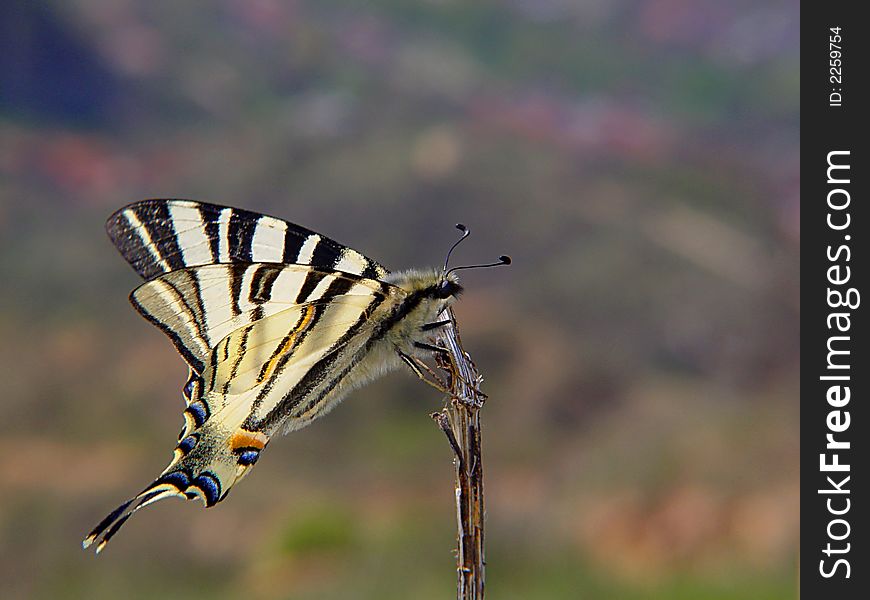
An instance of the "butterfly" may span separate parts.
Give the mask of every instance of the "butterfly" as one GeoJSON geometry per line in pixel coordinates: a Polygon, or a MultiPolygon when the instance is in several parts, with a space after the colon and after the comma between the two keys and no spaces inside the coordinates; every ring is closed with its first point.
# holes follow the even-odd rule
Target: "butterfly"
{"type": "Polygon", "coordinates": [[[82,542],[85,549],[95,543],[98,554],[135,511],[167,498],[200,499],[207,508],[216,505],[250,471],[273,436],[302,428],[331,410],[350,391],[404,364],[423,380],[443,390],[443,385],[422,358],[445,350],[428,342],[434,330],[450,322],[440,317],[462,292],[456,270],[510,264],[510,257],[503,256],[494,264],[447,268],[451,252],[469,233],[463,225],[456,225],[464,234],[451,247],[443,268],[392,273],[372,259],[321,234],[277,218],[245,210],[189,200],[153,199],[133,203],[112,214],[106,225],[109,236],[126,261],[146,281],[132,292],[129,299],[138,312],[168,336],[189,367],[189,376],[181,391],[185,402],[184,424],[170,463],[155,480],[104,518],[82,542]]]}

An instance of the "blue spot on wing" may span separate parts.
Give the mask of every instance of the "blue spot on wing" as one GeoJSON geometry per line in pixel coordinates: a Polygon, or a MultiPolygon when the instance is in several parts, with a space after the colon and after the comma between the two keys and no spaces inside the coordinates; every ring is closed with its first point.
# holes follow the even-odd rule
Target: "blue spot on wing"
{"type": "Polygon", "coordinates": [[[209,415],[208,407],[201,401],[191,403],[187,408],[186,411],[191,414],[196,427],[200,427],[205,422],[209,415]]]}
{"type": "Polygon", "coordinates": [[[249,450],[244,450],[239,453],[238,462],[240,465],[247,466],[252,465],[256,463],[259,457],[259,451],[254,449],[247,449],[249,450]]]}
{"type": "Polygon", "coordinates": [[[185,437],[178,445],[178,447],[185,454],[189,453],[195,446],[198,440],[196,436],[193,435],[185,437]]]}
{"type": "Polygon", "coordinates": [[[185,398],[189,403],[192,399],[196,381],[196,378],[192,377],[192,378],[188,380],[184,386],[182,391],[185,398]]]}
{"type": "Polygon", "coordinates": [[[206,506],[210,507],[217,503],[220,498],[221,486],[219,480],[211,472],[205,472],[194,479],[192,485],[201,489],[206,500],[206,506]]]}
{"type": "Polygon", "coordinates": [[[181,491],[185,490],[188,486],[190,482],[189,476],[184,471],[173,471],[161,477],[160,478],[157,483],[167,483],[173,485],[181,491]]]}

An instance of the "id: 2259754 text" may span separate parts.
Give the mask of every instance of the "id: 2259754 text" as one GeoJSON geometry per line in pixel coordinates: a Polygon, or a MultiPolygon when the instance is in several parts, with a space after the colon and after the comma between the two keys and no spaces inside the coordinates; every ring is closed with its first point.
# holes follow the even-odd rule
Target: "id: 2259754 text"
{"type": "Polygon", "coordinates": [[[834,107],[842,106],[843,96],[843,53],[841,27],[829,27],[829,82],[830,86],[829,101],[829,106],[834,107]]]}

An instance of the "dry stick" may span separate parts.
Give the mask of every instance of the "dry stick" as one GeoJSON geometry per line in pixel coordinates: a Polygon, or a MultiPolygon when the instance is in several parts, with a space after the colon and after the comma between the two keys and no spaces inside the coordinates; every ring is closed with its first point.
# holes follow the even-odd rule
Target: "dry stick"
{"type": "Polygon", "coordinates": [[[436,357],[437,365],[448,374],[447,388],[451,397],[442,411],[431,415],[446,435],[454,454],[455,478],[455,495],[458,531],[457,540],[457,600],[482,600],[484,596],[485,571],[484,536],[484,517],[485,513],[481,446],[480,411],[487,397],[478,389],[482,379],[470,357],[463,349],[452,310],[448,309],[447,314],[450,323],[438,329],[433,338],[437,344],[450,352],[436,357]]]}

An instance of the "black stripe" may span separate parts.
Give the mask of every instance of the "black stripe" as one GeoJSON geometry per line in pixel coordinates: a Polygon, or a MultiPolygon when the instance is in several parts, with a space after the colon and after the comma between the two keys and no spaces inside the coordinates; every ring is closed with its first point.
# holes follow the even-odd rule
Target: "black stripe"
{"type": "Polygon", "coordinates": [[[263,303],[271,299],[271,289],[278,274],[277,270],[271,267],[259,263],[255,268],[248,291],[248,302],[256,306],[250,311],[249,320],[254,321],[262,319],[264,314],[263,303]]]}
{"type": "Polygon", "coordinates": [[[233,259],[244,262],[252,262],[252,254],[251,250],[254,232],[260,215],[256,215],[252,221],[248,211],[233,209],[229,224],[229,231],[230,253],[233,259]]]}
{"type": "Polygon", "coordinates": [[[194,298],[197,310],[194,315],[196,320],[198,330],[202,338],[206,342],[206,346],[210,346],[210,339],[208,335],[206,321],[204,300],[202,296],[202,289],[198,274],[193,271],[186,271],[190,284],[194,290],[194,298]]]}
{"type": "Polygon", "coordinates": [[[259,264],[255,264],[248,292],[248,301],[253,304],[256,304],[269,299],[261,300],[260,297],[262,285],[262,281],[268,269],[265,265],[259,264]]]}
{"type": "Polygon", "coordinates": [[[284,247],[283,249],[282,262],[288,264],[296,263],[299,252],[307,236],[301,235],[292,229],[297,227],[288,224],[288,228],[285,232],[284,247]]]}
{"type": "Polygon", "coordinates": [[[220,263],[219,252],[219,241],[220,233],[219,218],[222,210],[216,210],[213,206],[200,204],[198,208],[203,224],[205,234],[208,240],[213,263],[220,263]]]}
{"type": "Polygon", "coordinates": [[[351,289],[356,282],[348,277],[337,275],[329,285],[320,298],[313,298],[309,301],[328,300],[337,296],[345,294],[351,289]]]}
{"type": "Polygon", "coordinates": [[[328,239],[321,237],[313,251],[309,264],[317,268],[326,269],[334,269],[340,254],[341,249],[334,249],[335,243],[328,239]]]}
{"type": "MultiPolygon", "coordinates": [[[[238,350],[238,355],[231,368],[229,376],[226,379],[222,388],[222,394],[227,395],[232,381],[237,375],[240,364],[244,358],[247,347],[248,338],[253,327],[254,326],[248,326],[242,332],[238,350]]],[[[228,349],[230,338],[229,337],[225,342],[228,349]]]]}
{"type": "Polygon", "coordinates": [[[178,351],[187,362],[192,369],[198,373],[202,373],[205,364],[195,356],[192,353],[173,329],[149,313],[135,298],[132,294],[130,300],[133,305],[142,316],[152,323],[167,335],[173,343],[178,351]]]}
{"type": "Polygon", "coordinates": [[[250,312],[250,321],[258,321],[263,319],[265,312],[262,305],[259,305],[253,308],[250,312]]]}
{"type": "Polygon", "coordinates": [[[213,390],[215,383],[217,379],[218,371],[219,361],[217,357],[217,347],[212,350],[211,362],[210,360],[211,371],[210,386],[210,390],[213,390]]]}
{"type": "Polygon", "coordinates": [[[241,314],[240,302],[241,294],[241,290],[243,275],[248,266],[249,265],[233,265],[229,270],[229,280],[230,296],[232,304],[233,317],[241,314]]]}
{"type": "Polygon", "coordinates": [[[319,283],[327,274],[325,272],[317,270],[310,270],[306,275],[304,282],[299,291],[295,300],[295,304],[301,304],[305,302],[311,293],[319,283]]]}
{"type": "Polygon", "coordinates": [[[261,304],[271,300],[272,289],[276,280],[280,273],[279,269],[269,266],[259,264],[252,277],[249,293],[249,301],[254,304],[261,304]]]}
{"type": "Polygon", "coordinates": [[[267,270],[262,283],[260,292],[257,294],[261,302],[266,302],[272,300],[272,293],[274,285],[277,279],[281,275],[281,270],[277,268],[271,268],[267,270]]]}
{"type": "Polygon", "coordinates": [[[361,277],[365,278],[374,279],[379,279],[379,273],[376,267],[374,262],[367,258],[365,258],[366,264],[366,268],[361,272],[361,277]]]}
{"type": "Polygon", "coordinates": [[[159,255],[168,266],[170,271],[184,268],[185,264],[178,243],[177,234],[166,202],[154,202],[146,205],[138,206],[133,209],[136,215],[148,232],[159,255]]]}

